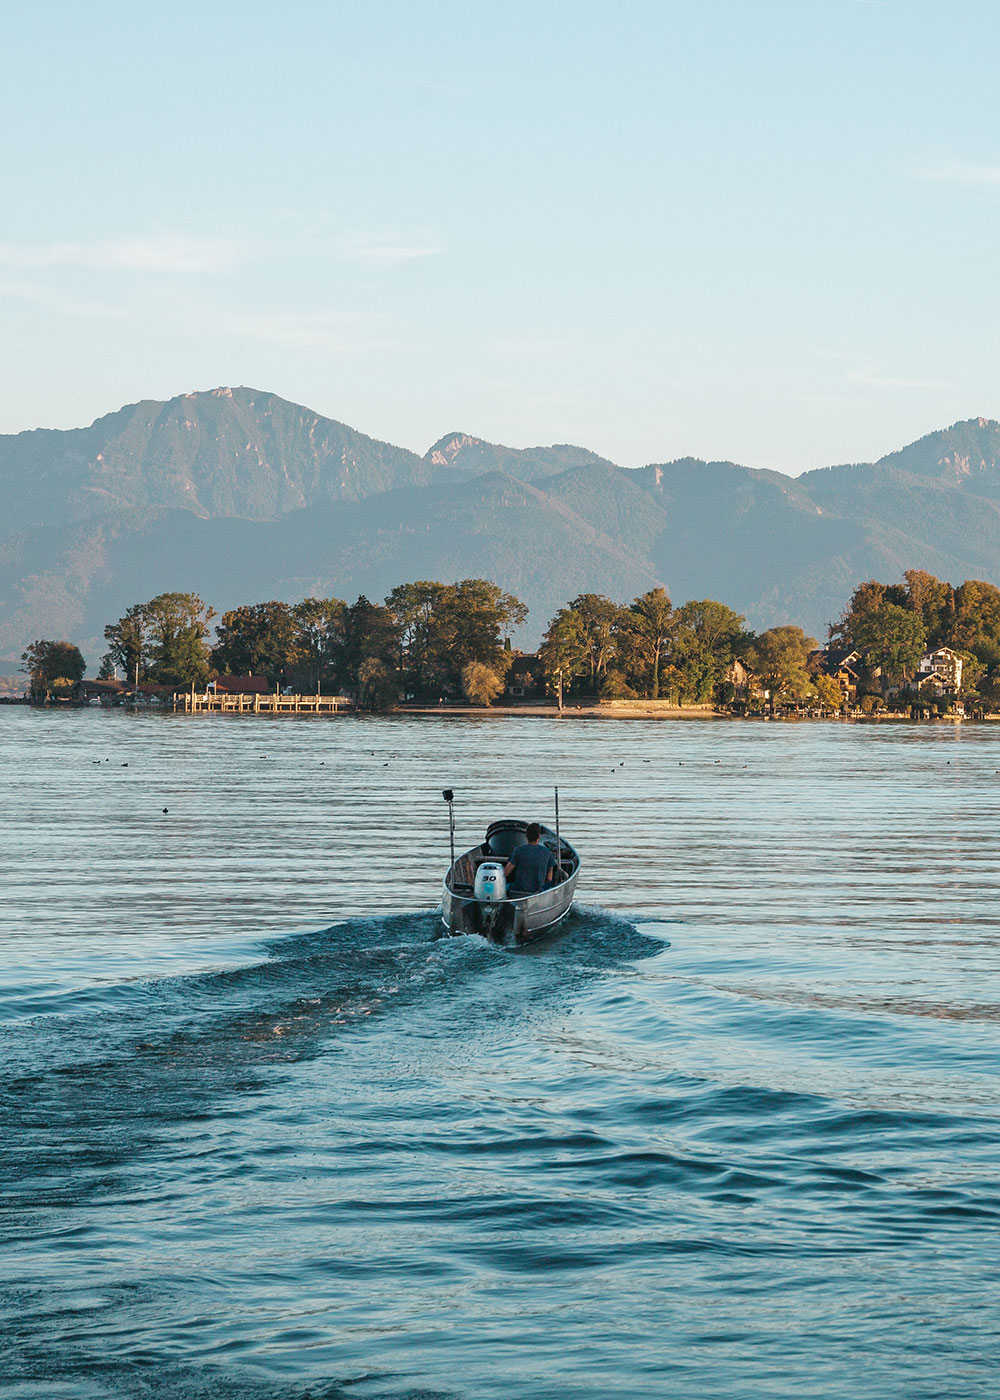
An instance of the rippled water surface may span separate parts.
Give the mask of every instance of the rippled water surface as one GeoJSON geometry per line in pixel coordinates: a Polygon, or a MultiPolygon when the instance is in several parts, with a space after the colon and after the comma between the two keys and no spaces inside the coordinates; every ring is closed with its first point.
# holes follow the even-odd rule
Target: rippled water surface
{"type": "Polygon", "coordinates": [[[984,1397],[997,1395],[998,1049],[1000,731],[985,727],[435,718],[311,720],[33,712],[0,708],[2,963],[0,967],[0,1392],[6,1397],[207,1397],[288,1400],[658,1397],[984,1397]],[[471,846],[496,814],[549,817],[554,782],[561,788],[563,830],[582,852],[581,905],[561,935],[520,954],[438,934],[435,904],[448,850],[442,786],[456,789],[460,843],[471,846]]]}

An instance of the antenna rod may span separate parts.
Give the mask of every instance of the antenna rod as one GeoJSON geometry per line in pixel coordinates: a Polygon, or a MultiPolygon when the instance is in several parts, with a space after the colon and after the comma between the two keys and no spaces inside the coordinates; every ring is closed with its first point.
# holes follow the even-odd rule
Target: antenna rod
{"type": "Polygon", "coordinates": [[[455,856],[454,833],[455,831],[453,806],[454,796],[453,790],[447,789],[442,791],[442,796],[448,805],[449,819],[449,831],[451,864],[450,869],[453,869],[455,864],[455,856]]]}
{"type": "Polygon", "coordinates": [[[557,847],[557,870],[560,881],[562,878],[561,843],[559,821],[559,791],[558,786],[555,786],[555,813],[556,825],[557,847]]]}

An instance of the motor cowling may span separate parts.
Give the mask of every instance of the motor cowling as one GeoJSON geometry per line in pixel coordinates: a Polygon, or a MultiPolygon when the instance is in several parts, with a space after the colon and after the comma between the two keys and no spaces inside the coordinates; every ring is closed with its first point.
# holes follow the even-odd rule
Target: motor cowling
{"type": "Polygon", "coordinates": [[[479,866],[475,874],[474,893],[476,900],[490,903],[502,901],[506,898],[506,879],[504,871],[504,863],[500,861],[484,861],[479,866]]]}

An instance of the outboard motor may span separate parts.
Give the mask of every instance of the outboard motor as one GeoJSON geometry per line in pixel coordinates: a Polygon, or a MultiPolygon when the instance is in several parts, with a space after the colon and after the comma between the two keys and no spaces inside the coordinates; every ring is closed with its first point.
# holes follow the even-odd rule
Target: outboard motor
{"type": "Polygon", "coordinates": [[[474,895],[479,902],[494,903],[504,901],[507,893],[503,861],[484,861],[479,866],[475,874],[474,895]]]}

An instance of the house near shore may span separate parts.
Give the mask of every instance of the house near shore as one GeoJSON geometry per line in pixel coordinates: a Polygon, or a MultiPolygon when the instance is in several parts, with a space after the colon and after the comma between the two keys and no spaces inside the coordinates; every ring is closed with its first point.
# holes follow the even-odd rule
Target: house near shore
{"type": "Polygon", "coordinates": [[[525,654],[514,657],[507,674],[504,690],[504,698],[523,701],[543,698],[545,693],[544,668],[540,657],[536,654],[525,654]]]}
{"type": "Polygon", "coordinates": [[[855,649],[831,648],[827,647],[811,652],[807,659],[807,668],[811,674],[823,674],[836,681],[841,690],[842,702],[849,708],[853,708],[857,700],[860,677],[860,668],[863,664],[861,653],[855,649]]]}
{"type": "Polygon", "coordinates": [[[927,653],[922,657],[914,684],[918,690],[940,695],[957,694],[961,687],[962,680],[963,658],[949,647],[940,647],[927,653]]]}
{"type": "Polygon", "coordinates": [[[740,707],[763,697],[764,689],[761,680],[742,658],[737,657],[733,659],[726,671],[724,679],[732,684],[734,690],[733,703],[740,707]]]}
{"type": "Polygon", "coordinates": [[[239,695],[268,694],[273,690],[267,677],[250,674],[246,676],[219,675],[207,683],[206,689],[208,693],[239,695]]]}

